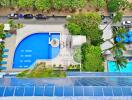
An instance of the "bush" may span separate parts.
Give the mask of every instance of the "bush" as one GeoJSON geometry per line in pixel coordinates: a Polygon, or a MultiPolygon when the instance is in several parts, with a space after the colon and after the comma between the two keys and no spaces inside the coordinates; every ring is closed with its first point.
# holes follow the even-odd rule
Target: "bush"
{"type": "Polygon", "coordinates": [[[107,5],[106,4],[105,0],[91,0],[92,5],[93,5],[97,8],[103,8],[107,5]]]}
{"type": "Polygon", "coordinates": [[[129,5],[132,3],[130,3],[126,0],[109,0],[108,5],[108,10],[111,12],[115,12],[121,10],[121,9],[124,10],[127,8],[129,8],[129,5]]]}
{"type": "Polygon", "coordinates": [[[25,77],[26,75],[29,71],[30,70],[26,70],[22,72],[21,72],[16,75],[16,77],[25,77]]]}
{"type": "Polygon", "coordinates": [[[85,6],[86,4],[86,0],[64,0],[64,4],[63,2],[64,7],[70,9],[68,8],[72,9],[81,8],[85,6]]]}
{"type": "Polygon", "coordinates": [[[35,7],[39,10],[49,10],[51,7],[50,0],[36,0],[35,3],[35,7]]]}
{"type": "Polygon", "coordinates": [[[119,10],[120,4],[120,0],[109,0],[108,5],[108,10],[111,12],[115,12],[119,10]]]}
{"type": "Polygon", "coordinates": [[[91,13],[76,14],[71,17],[68,21],[67,27],[69,31],[72,35],[78,35],[78,34],[82,35],[86,35],[88,40],[91,42],[94,40],[95,41],[101,40],[100,39],[102,35],[100,32],[98,27],[101,21],[101,17],[98,13],[94,12],[89,12],[91,13]]]}
{"type": "Polygon", "coordinates": [[[49,68],[44,67],[45,65],[45,63],[38,63],[40,64],[35,64],[37,65],[33,68],[35,69],[30,70],[26,70],[21,72],[17,75],[17,77],[21,78],[25,77],[23,78],[41,78],[56,77],[66,77],[66,72],[64,71],[56,71],[52,69],[54,68],[49,67],[51,68],[47,67],[49,68]]]}
{"type": "Polygon", "coordinates": [[[113,18],[112,22],[115,23],[120,22],[122,19],[123,13],[121,12],[116,12],[116,14],[113,18]]]}
{"type": "Polygon", "coordinates": [[[128,3],[130,4],[128,6],[131,11],[132,9],[132,3],[128,3]]]}
{"type": "Polygon", "coordinates": [[[82,45],[82,69],[83,71],[98,72],[103,72],[104,70],[103,61],[102,57],[103,58],[101,54],[101,50],[99,46],[91,46],[86,43],[82,45]]]}
{"type": "Polygon", "coordinates": [[[68,28],[69,32],[73,35],[80,35],[81,31],[81,30],[80,26],[74,23],[68,23],[66,27],[68,28]]]}
{"type": "Polygon", "coordinates": [[[58,10],[62,9],[63,7],[63,5],[64,1],[62,0],[53,0],[53,7],[58,10]]]}
{"type": "Polygon", "coordinates": [[[18,0],[18,6],[22,8],[28,8],[33,7],[34,3],[35,0],[18,0]]]}
{"type": "Polygon", "coordinates": [[[67,69],[67,71],[80,71],[80,65],[69,65],[67,69]]]}

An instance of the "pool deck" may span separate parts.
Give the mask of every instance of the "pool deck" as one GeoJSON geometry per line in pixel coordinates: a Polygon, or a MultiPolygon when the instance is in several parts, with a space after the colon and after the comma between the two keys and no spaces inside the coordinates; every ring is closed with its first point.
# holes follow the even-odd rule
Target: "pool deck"
{"type": "Polygon", "coordinates": [[[16,37],[16,47],[18,43],[23,39],[29,35],[36,33],[43,32],[60,32],[62,34],[68,34],[68,30],[65,29],[64,24],[59,24],[61,25],[26,25],[22,28],[17,30],[17,34],[18,33],[16,37]]]}
{"type": "Polygon", "coordinates": [[[45,32],[60,32],[61,34],[60,42],[61,41],[65,42],[64,43],[64,48],[61,48],[60,51],[59,55],[55,58],[51,60],[40,60],[38,61],[43,61],[47,63],[48,64],[52,64],[50,65],[56,64],[58,67],[60,64],[64,66],[64,67],[69,65],[72,64],[76,64],[73,59],[72,55],[72,51],[73,52],[71,48],[67,47],[67,39],[69,35],[67,34],[69,34],[68,30],[64,27],[64,24],[54,25],[31,25],[27,24],[29,25],[24,25],[24,27],[20,29],[17,30],[17,35],[12,35],[12,37],[8,38],[6,38],[5,43],[5,48],[9,49],[9,52],[5,53],[8,55],[8,58],[4,59],[7,61],[7,64],[3,65],[3,66],[7,67],[7,70],[5,70],[6,73],[13,72],[18,72],[23,70],[25,69],[12,69],[13,63],[13,59],[16,46],[26,37],[29,35],[34,34],[32,33],[45,32]]]}

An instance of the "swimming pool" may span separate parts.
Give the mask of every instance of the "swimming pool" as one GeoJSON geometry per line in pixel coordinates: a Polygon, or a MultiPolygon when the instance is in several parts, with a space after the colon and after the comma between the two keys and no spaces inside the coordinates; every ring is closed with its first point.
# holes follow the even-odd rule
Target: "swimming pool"
{"type": "Polygon", "coordinates": [[[58,39],[60,42],[60,33],[35,33],[33,34],[28,36],[21,41],[16,48],[13,61],[13,68],[27,68],[31,67],[32,64],[38,59],[44,59],[49,60],[55,58],[59,53],[60,49],[60,45],[59,45],[56,47],[52,47],[50,43],[51,40],[54,39],[58,39]]]}
{"type": "Polygon", "coordinates": [[[108,61],[108,71],[111,72],[132,72],[132,62],[128,62],[128,65],[127,63],[126,68],[124,68],[120,69],[120,71],[116,69],[116,63],[113,61],[108,61]]]}

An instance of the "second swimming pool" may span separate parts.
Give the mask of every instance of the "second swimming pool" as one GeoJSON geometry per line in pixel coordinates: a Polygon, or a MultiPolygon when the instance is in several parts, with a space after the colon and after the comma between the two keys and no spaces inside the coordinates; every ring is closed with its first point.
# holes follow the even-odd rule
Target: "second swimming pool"
{"type": "Polygon", "coordinates": [[[126,68],[123,68],[119,70],[121,71],[117,70],[116,65],[117,64],[113,61],[108,61],[108,71],[111,72],[132,72],[132,62],[128,62],[126,66],[126,68]]]}
{"type": "Polygon", "coordinates": [[[38,59],[52,59],[56,57],[59,53],[60,49],[60,45],[59,45],[56,47],[52,47],[50,43],[51,40],[54,39],[58,39],[60,42],[60,33],[37,33],[30,35],[25,38],[20,42],[16,48],[14,56],[13,64],[13,68],[27,68],[31,67],[32,64],[38,59]]]}

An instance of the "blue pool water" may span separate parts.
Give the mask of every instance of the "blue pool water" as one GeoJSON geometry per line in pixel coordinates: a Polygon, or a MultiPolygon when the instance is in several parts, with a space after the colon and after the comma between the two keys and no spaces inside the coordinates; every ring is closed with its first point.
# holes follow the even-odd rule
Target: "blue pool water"
{"type": "Polygon", "coordinates": [[[49,45],[49,39],[50,41],[54,38],[58,38],[56,39],[60,40],[60,33],[37,33],[30,35],[22,40],[18,45],[16,48],[14,56],[13,64],[13,68],[27,68],[31,67],[32,64],[38,59],[52,59],[56,57],[59,53],[60,49],[60,46],[56,47],[52,47],[50,43],[49,45]]]}
{"type": "Polygon", "coordinates": [[[124,68],[120,69],[120,71],[116,69],[116,63],[113,61],[108,61],[108,71],[111,72],[132,72],[132,62],[128,62],[126,66],[126,68],[124,68]]]}

